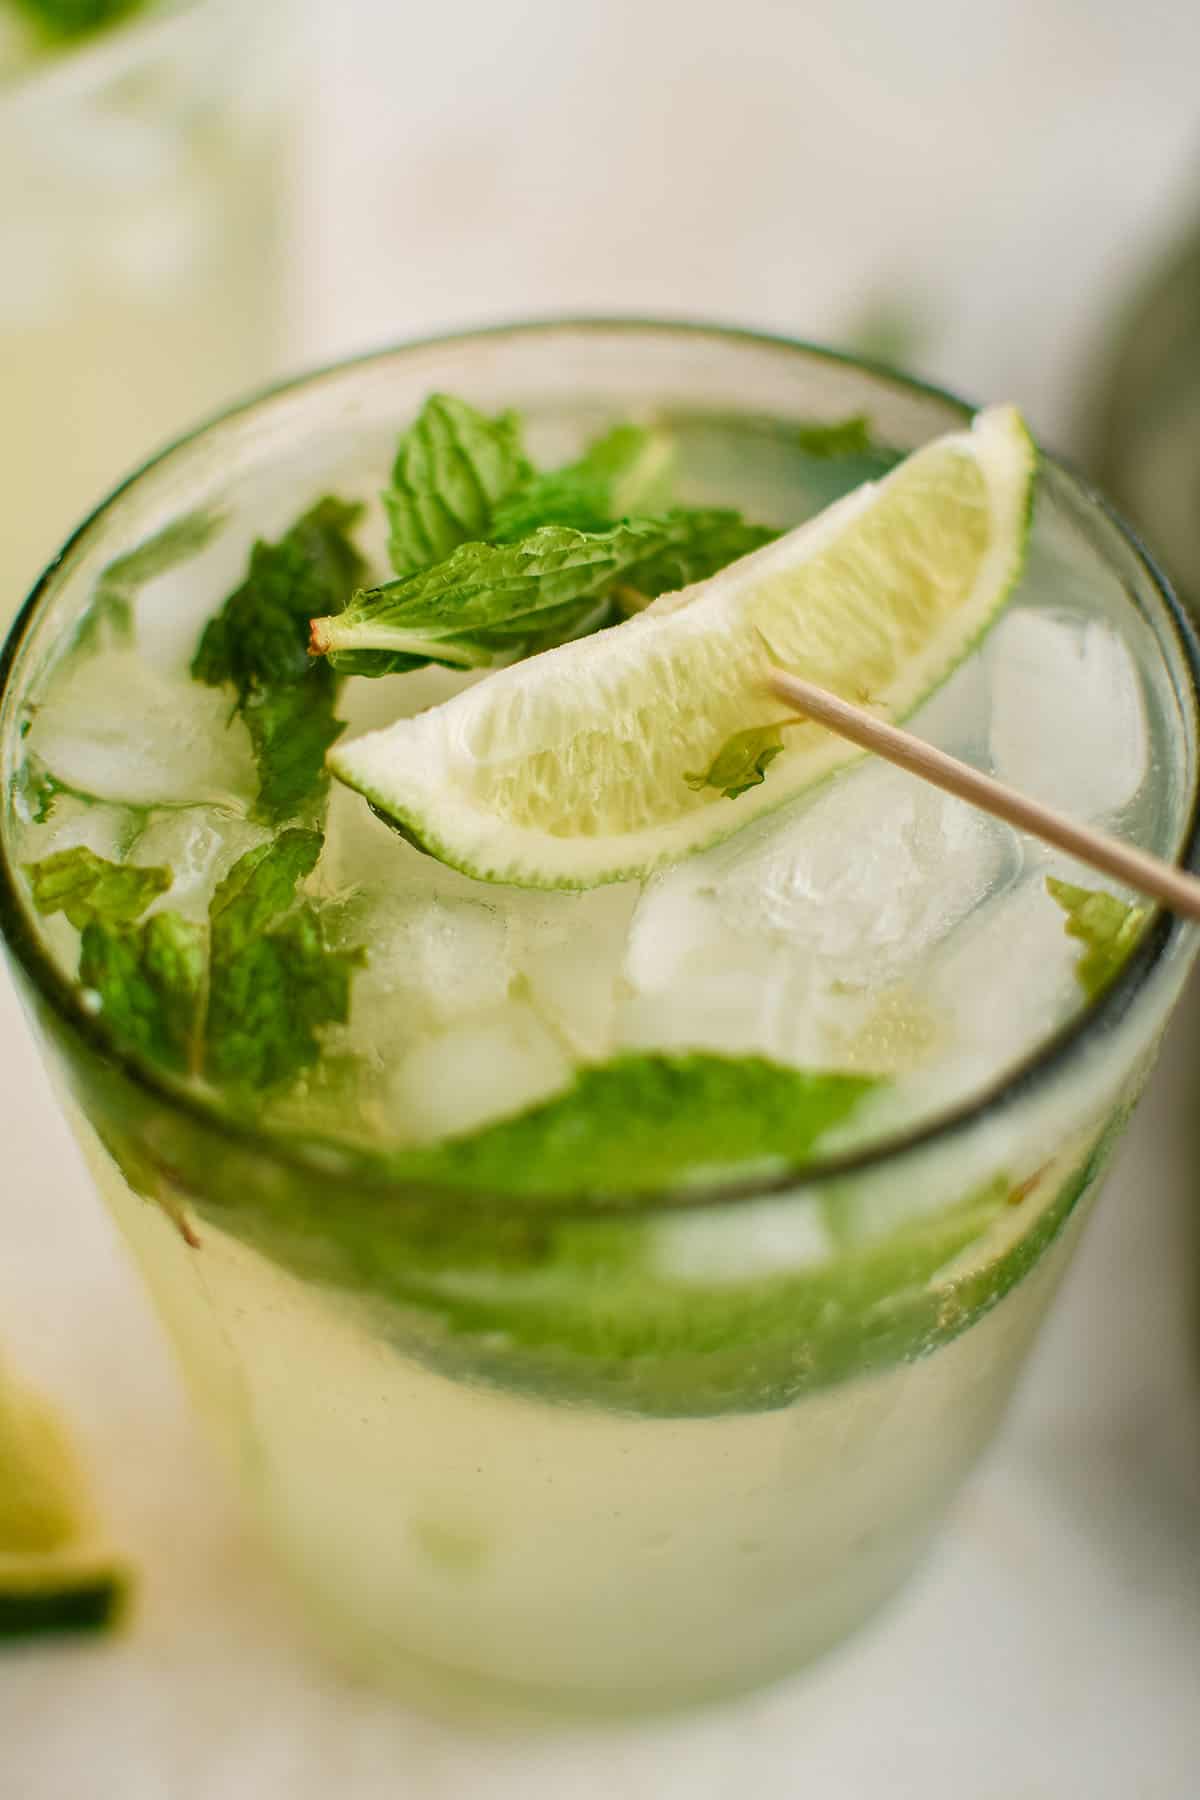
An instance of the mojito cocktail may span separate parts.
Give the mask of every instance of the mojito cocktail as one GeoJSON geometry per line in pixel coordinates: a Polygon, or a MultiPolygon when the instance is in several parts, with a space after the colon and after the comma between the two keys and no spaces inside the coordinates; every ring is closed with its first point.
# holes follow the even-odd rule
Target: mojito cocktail
{"type": "Polygon", "coordinates": [[[760,682],[770,662],[807,672],[1024,789],[1170,857],[1189,857],[1197,785],[1194,652],[1170,596],[1094,496],[1034,447],[1011,409],[983,412],[820,351],[706,328],[589,324],[513,328],[394,351],[309,378],[234,413],[147,467],[74,540],[13,631],[3,679],[3,926],[98,1182],[147,1279],[201,1410],[240,1471],[252,1509],[341,1653],[378,1675],[474,1701],[590,1712],[675,1706],[779,1676],[858,1625],[912,1570],[1001,1414],[1188,968],[1191,934],[1004,826],[780,713],[760,682]]]}
{"type": "Polygon", "coordinates": [[[273,370],[283,325],[284,131],[286,7],[239,7],[228,0],[94,0],[0,0],[0,378],[7,441],[0,463],[6,497],[0,558],[0,623],[7,627],[23,595],[64,536],[147,449],[273,370]]]}

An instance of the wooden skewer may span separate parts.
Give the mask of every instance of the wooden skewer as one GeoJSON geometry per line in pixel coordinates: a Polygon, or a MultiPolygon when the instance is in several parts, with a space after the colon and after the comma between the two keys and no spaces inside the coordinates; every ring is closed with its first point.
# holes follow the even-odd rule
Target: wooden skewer
{"type": "Polygon", "coordinates": [[[1096,870],[1156,900],[1183,917],[1200,921],[1200,880],[1160,858],[1082,824],[1026,796],[897,727],[799,677],[777,670],[767,678],[771,691],[803,715],[940,788],[1066,852],[1096,870]]]}

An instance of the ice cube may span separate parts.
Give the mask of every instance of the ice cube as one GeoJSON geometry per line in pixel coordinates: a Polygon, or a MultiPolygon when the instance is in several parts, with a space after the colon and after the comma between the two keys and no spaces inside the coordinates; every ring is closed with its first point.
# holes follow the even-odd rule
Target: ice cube
{"type": "Polygon", "coordinates": [[[831,785],[816,801],[731,868],[719,887],[722,912],[729,923],[808,950],[840,975],[872,980],[910,966],[972,911],[984,894],[1010,879],[1019,861],[1019,848],[1012,830],[901,771],[876,765],[831,785]]]}
{"type": "Polygon", "coordinates": [[[138,806],[205,803],[245,806],[257,791],[257,779],[248,733],[239,719],[231,718],[229,694],[190,680],[173,681],[147,667],[134,652],[109,651],[83,660],[57,683],[35,715],[26,743],[60,782],[102,799],[138,806]]]}
{"type": "Polygon", "coordinates": [[[632,984],[648,993],[672,984],[685,965],[704,960],[713,969],[726,965],[746,938],[816,964],[819,980],[877,985],[911,968],[970,913],[985,894],[1011,882],[1020,863],[1020,847],[1012,830],[895,769],[872,765],[831,782],[805,807],[788,809],[651,880],[633,924],[627,969],[632,984]]]}
{"type": "Polygon", "coordinates": [[[270,831],[227,809],[215,806],[174,808],[155,814],[128,847],[127,860],[142,866],[168,867],[174,878],[171,888],[155,903],[154,911],[173,910],[198,919],[205,919],[214,890],[240,856],[269,839],[270,831]]]}
{"type": "Polygon", "coordinates": [[[696,1283],[707,1288],[787,1274],[828,1263],[836,1250],[833,1234],[819,1205],[798,1203],[791,1196],[783,1202],[774,1200],[711,1211],[707,1209],[659,1221],[653,1230],[651,1254],[657,1267],[672,1281],[696,1283]]]}
{"type": "Polygon", "coordinates": [[[403,1141],[422,1142],[463,1134],[492,1121],[524,1111],[570,1084],[573,1067],[561,1045],[527,1002],[517,1000],[418,1040],[401,1060],[388,1086],[389,1114],[392,1127],[403,1141]]]}
{"type": "Polygon", "coordinates": [[[410,981],[418,987],[432,1017],[440,1023],[499,1004],[507,994],[514,973],[508,923],[498,910],[481,902],[446,897],[417,907],[402,933],[403,948],[410,959],[410,981]]]}
{"type": "Polygon", "coordinates": [[[492,907],[479,901],[400,894],[368,897],[349,907],[340,932],[347,942],[366,946],[367,961],[354,980],[351,1043],[384,1067],[402,1060],[417,1037],[472,1013],[487,1013],[505,1001],[514,975],[508,922],[492,907]]]}
{"type": "Polygon", "coordinates": [[[487,676],[487,670],[466,671],[430,664],[425,667],[383,680],[351,676],[343,689],[339,704],[339,715],[347,720],[349,734],[354,735],[380,728],[444,702],[487,676]]]}
{"type": "Polygon", "coordinates": [[[56,800],[49,819],[43,825],[33,826],[22,850],[22,860],[30,862],[81,846],[110,861],[121,861],[144,816],[119,807],[85,803],[65,794],[56,800]]]}
{"type": "Polygon", "coordinates": [[[518,935],[517,964],[529,998],[538,1012],[582,1056],[597,1060],[611,1052],[622,983],[622,969],[630,922],[640,894],[635,884],[616,884],[584,893],[522,896],[512,904],[512,919],[518,935]]]}
{"type": "Polygon", "coordinates": [[[326,829],[327,840],[320,867],[322,881],[329,892],[348,894],[357,892],[468,898],[479,894],[480,884],[416,848],[372,811],[365,800],[357,793],[334,781],[330,787],[326,829]]]}
{"type": "Polygon", "coordinates": [[[1131,654],[1119,635],[1100,619],[1074,620],[1046,611],[1020,609],[1007,614],[991,633],[985,653],[992,684],[991,752],[996,776],[1041,801],[1088,819],[1111,817],[1135,797],[1148,771],[1148,735],[1139,676],[1131,654]]]}
{"type": "Polygon", "coordinates": [[[1047,892],[1042,877],[1033,875],[1012,891],[994,899],[931,961],[927,991],[932,1002],[945,1009],[955,1049],[939,1078],[945,1102],[997,1077],[1042,1041],[1083,1001],[1076,975],[1080,944],[1066,933],[1063,913],[1047,892]]]}
{"type": "Polygon", "coordinates": [[[727,939],[717,950],[712,940],[695,954],[676,963],[669,980],[651,989],[634,990],[620,1007],[617,1024],[618,1041],[629,1049],[673,1051],[703,1049],[731,1055],[758,1054],[780,1061],[800,1063],[820,1059],[821,1041],[812,1004],[812,965],[768,945],[727,939]]]}

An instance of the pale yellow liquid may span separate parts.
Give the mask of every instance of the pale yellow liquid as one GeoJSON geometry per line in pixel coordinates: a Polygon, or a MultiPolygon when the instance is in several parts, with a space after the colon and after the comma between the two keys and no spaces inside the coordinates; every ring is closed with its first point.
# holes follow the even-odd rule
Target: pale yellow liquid
{"type": "Polygon", "coordinates": [[[439,1703],[602,1712],[681,1705],[781,1675],[850,1631],[904,1580],[926,1547],[963,1475],[990,1437],[1071,1249],[1082,1208],[1029,1276],[976,1325],[935,1353],[816,1392],[779,1409],[694,1418],[630,1416],[454,1380],[401,1353],[367,1304],[302,1281],[204,1221],[194,1247],[160,1208],[136,1196],[84,1126],[92,1165],[168,1327],[198,1406],[235,1465],[268,1541],[304,1590],[327,1641],[353,1664],[439,1703]]]}

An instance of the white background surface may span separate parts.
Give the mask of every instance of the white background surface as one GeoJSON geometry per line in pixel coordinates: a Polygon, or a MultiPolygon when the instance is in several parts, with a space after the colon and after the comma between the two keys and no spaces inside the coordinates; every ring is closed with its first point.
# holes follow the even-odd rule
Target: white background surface
{"type": "MultiPolygon", "coordinates": [[[[739,1705],[667,1724],[534,1735],[451,1731],[346,1684],[323,1660],[250,1544],[230,1496],[196,1439],[156,1327],[76,1162],[8,987],[0,988],[0,1314],[5,1342],[73,1408],[112,1515],[143,1567],[143,1599],[132,1633],[113,1645],[19,1651],[0,1662],[0,1797],[9,1800],[611,1800],[792,1800],[916,1800],[1193,1800],[1200,1788],[1200,1269],[1195,1083],[1200,1064],[1200,992],[1169,1046],[1002,1439],[968,1490],[939,1555],[891,1613],[815,1672],[739,1705]]],[[[726,316],[822,338],[848,335],[884,300],[910,311],[925,333],[915,360],[973,393],[1019,400],[1051,439],[1067,438],[1100,324],[1122,281],[1196,196],[1200,17],[1191,6],[1031,0],[964,8],[955,0],[822,4],[515,0],[505,9],[453,0],[423,10],[355,0],[318,10],[307,121],[295,351],[305,360],[439,326],[565,308],[726,316]]]]}

